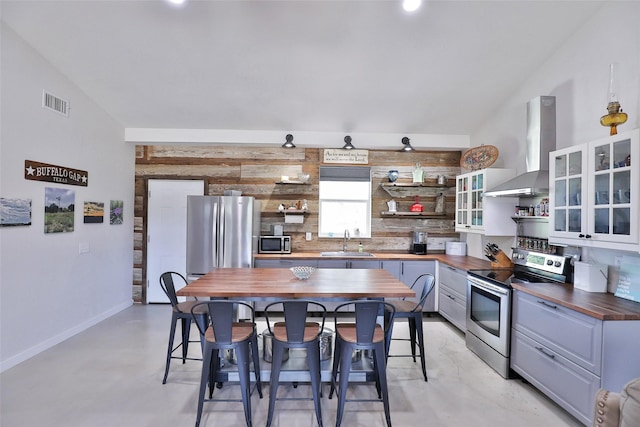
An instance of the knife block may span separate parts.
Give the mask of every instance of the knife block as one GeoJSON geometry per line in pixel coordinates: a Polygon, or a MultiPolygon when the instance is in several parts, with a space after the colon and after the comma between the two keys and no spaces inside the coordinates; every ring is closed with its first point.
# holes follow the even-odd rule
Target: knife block
{"type": "Polygon", "coordinates": [[[491,265],[494,268],[510,268],[514,265],[510,258],[501,250],[496,254],[495,253],[496,262],[492,262],[491,265]]]}

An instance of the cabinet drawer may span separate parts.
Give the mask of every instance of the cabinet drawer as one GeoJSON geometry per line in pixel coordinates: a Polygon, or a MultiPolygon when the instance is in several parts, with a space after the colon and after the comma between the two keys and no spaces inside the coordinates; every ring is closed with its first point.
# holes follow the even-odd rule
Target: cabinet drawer
{"type": "Polygon", "coordinates": [[[466,333],[466,298],[443,284],[441,284],[439,291],[439,313],[456,327],[466,333]]]}
{"type": "Polygon", "coordinates": [[[592,425],[593,400],[595,395],[600,387],[600,378],[592,373],[571,362],[552,350],[531,339],[518,331],[513,329],[511,351],[511,368],[522,376],[533,385],[586,425],[592,425]]]}
{"type": "Polygon", "coordinates": [[[466,276],[467,276],[466,271],[462,270],[442,264],[439,264],[439,283],[445,285],[451,289],[463,295],[466,295],[466,289],[467,285],[466,276]]]}
{"type": "Polygon", "coordinates": [[[566,358],[599,376],[601,372],[602,334],[602,322],[596,319],[540,298],[518,291],[514,291],[512,324],[514,328],[532,338],[566,358]]]}

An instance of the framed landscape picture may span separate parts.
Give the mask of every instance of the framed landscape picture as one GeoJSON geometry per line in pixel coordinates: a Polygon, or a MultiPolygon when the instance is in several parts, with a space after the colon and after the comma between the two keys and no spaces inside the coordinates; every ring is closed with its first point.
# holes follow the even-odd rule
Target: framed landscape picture
{"type": "Polygon", "coordinates": [[[23,226],[27,226],[31,225],[32,207],[31,199],[7,198],[0,198],[0,227],[23,226]]]}
{"type": "Polygon", "coordinates": [[[98,202],[85,201],[83,210],[84,216],[84,223],[104,223],[104,203],[98,202]]]}
{"type": "Polygon", "coordinates": [[[45,233],[51,233],[70,232],[74,231],[75,194],[76,191],[59,188],[55,188],[45,187],[45,204],[44,208],[45,214],[45,233]]]}

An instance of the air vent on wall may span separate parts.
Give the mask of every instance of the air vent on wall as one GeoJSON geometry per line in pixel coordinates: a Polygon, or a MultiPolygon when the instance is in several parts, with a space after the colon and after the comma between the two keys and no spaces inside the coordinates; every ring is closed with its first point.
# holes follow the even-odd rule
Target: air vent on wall
{"type": "Polygon", "coordinates": [[[69,105],[68,101],[54,95],[43,90],[42,107],[48,109],[64,116],[68,117],[69,113],[69,105]]]}

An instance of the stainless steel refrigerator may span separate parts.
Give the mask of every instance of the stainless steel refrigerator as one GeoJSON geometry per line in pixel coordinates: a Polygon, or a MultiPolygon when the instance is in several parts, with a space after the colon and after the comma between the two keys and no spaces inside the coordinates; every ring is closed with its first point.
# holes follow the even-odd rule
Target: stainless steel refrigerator
{"type": "Polygon", "coordinates": [[[235,196],[188,196],[187,203],[187,234],[186,271],[188,280],[192,281],[214,269],[221,268],[253,268],[253,255],[257,250],[258,238],[260,234],[260,204],[253,197],[235,196]]]}

